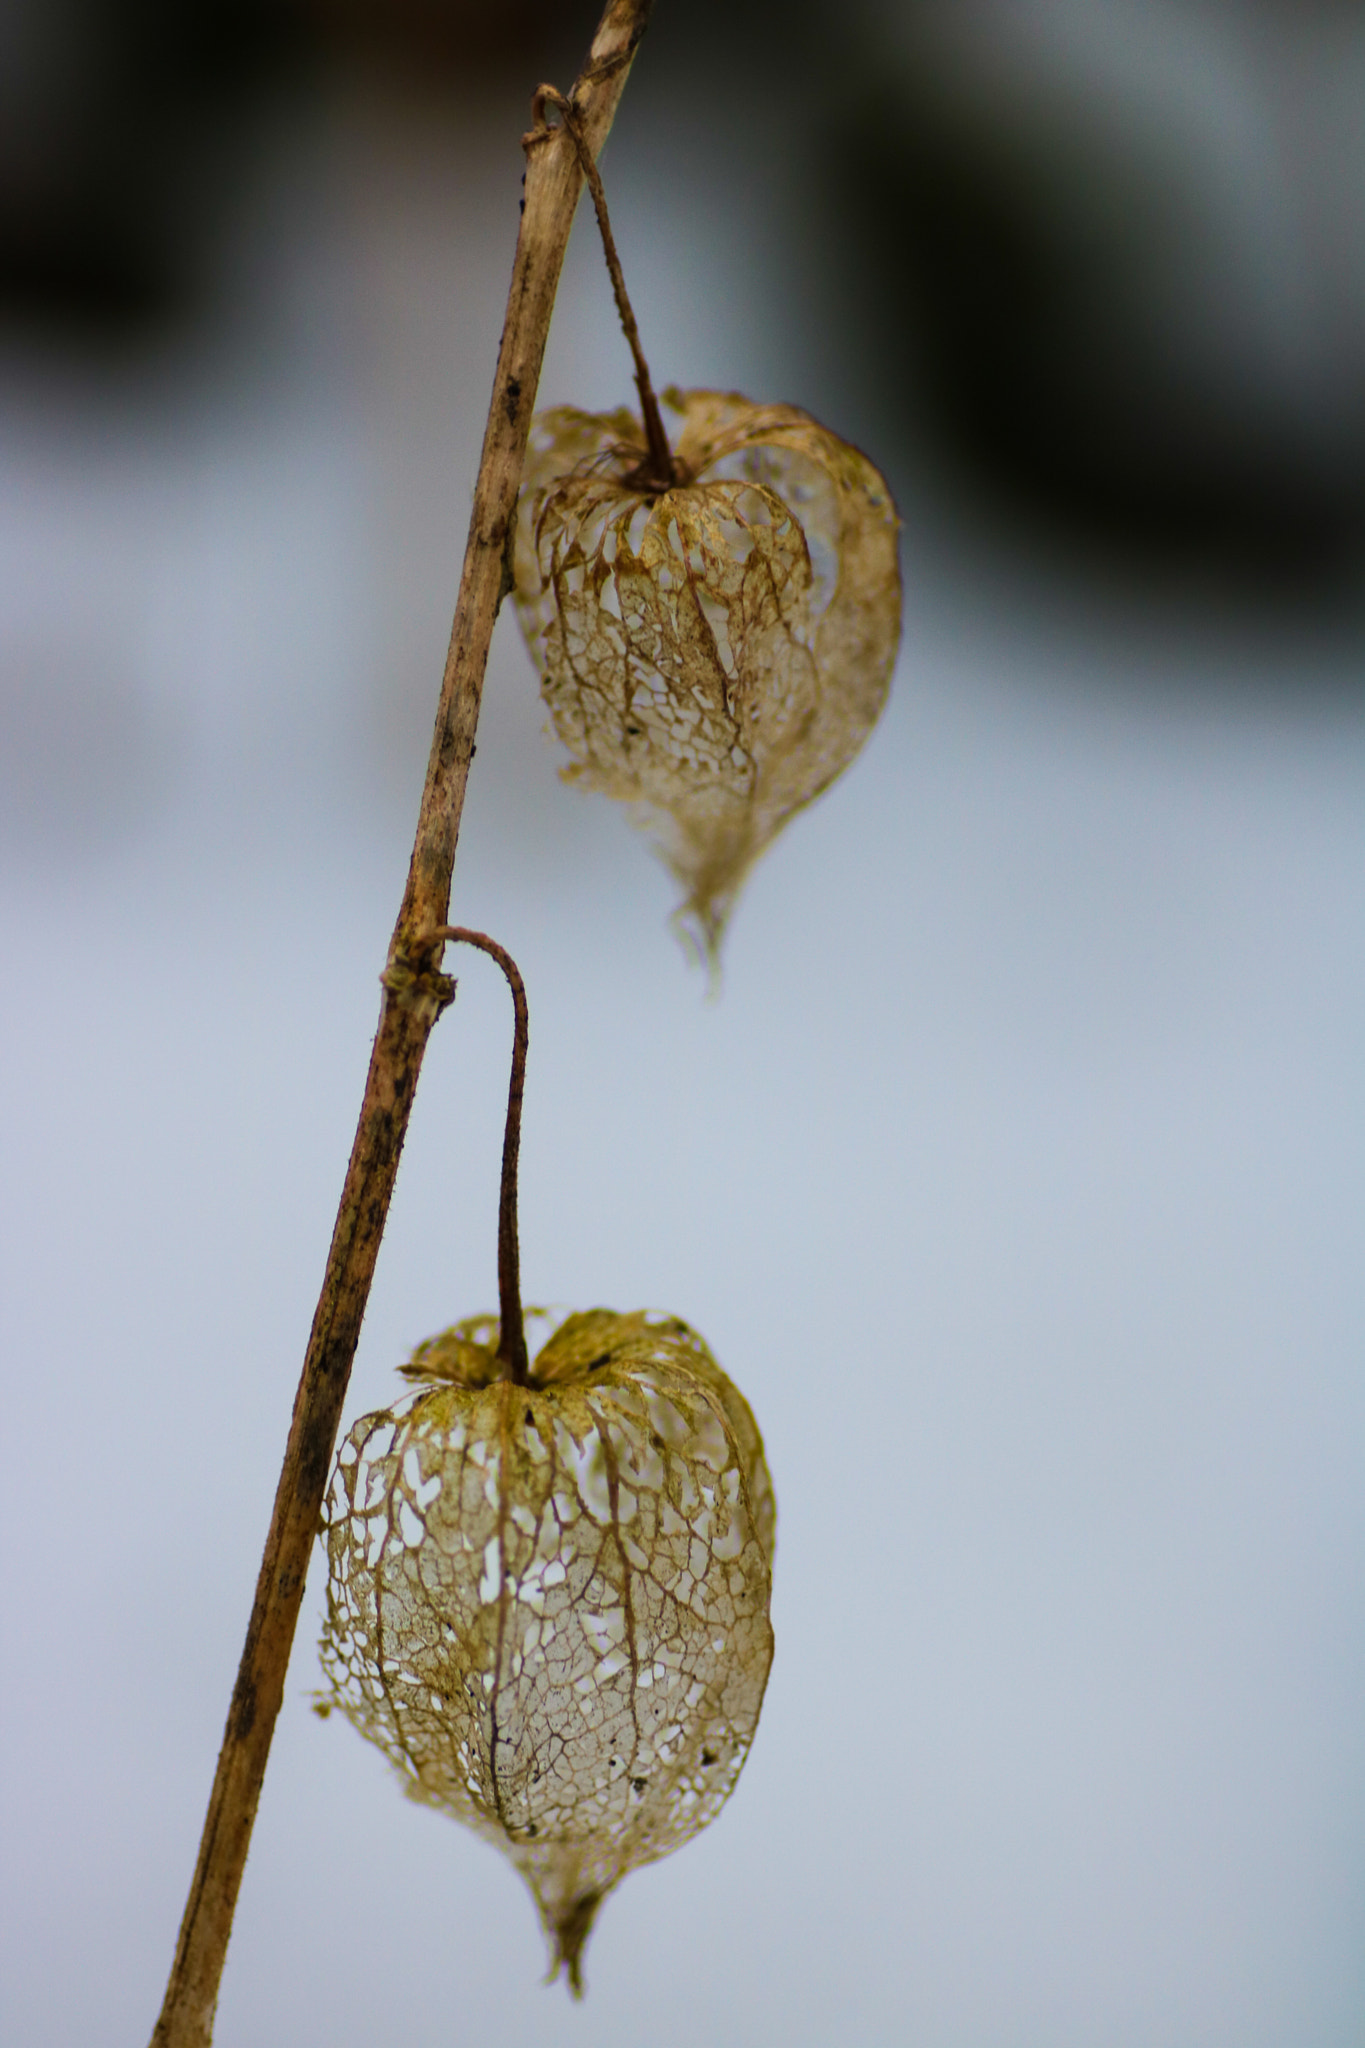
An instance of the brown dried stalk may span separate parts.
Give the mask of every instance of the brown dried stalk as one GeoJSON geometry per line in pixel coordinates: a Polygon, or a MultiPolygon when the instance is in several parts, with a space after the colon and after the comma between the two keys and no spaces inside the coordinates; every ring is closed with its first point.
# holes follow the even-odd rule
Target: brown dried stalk
{"type": "Polygon", "coordinates": [[[604,187],[592,152],[570,101],[551,86],[541,85],[533,101],[534,128],[524,140],[531,144],[552,131],[545,118],[546,105],[555,106],[577,149],[596,212],[604,254],[618,310],[618,316],[634,362],[636,383],[649,451],[648,459],[638,467],[635,480],[640,487],[657,493],[669,489],[679,480],[678,469],[662,421],[609,219],[604,187]]]}
{"type": "MultiPolygon", "coordinates": [[[[517,495],[553,302],[583,175],[572,137],[540,136],[528,151],[524,206],[458,597],[408,879],[382,980],[385,992],[354,1144],[292,1416],[285,1455],[196,1865],[153,2048],[201,2048],[210,2041],[220,1979],[348,1382],[426,1042],[454,987],[438,969],[440,928],[446,920],[457,837],[491,634],[501,598],[511,589],[510,559],[517,495]]],[[[578,125],[595,153],[605,140],[648,16],[651,0],[608,0],[586,62],[571,95],[578,125]]]]}
{"type": "Polygon", "coordinates": [[[499,966],[508,982],[514,1005],[514,1037],[501,1169],[498,1235],[498,1266],[500,1309],[500,1333],[496,1354],[505,1376],[513,1385],[525,1387],[529,1380],[529,1368],[520,1285],[518,1214],[518,1170],[521,1120],[529,1036],[527,997],[521,974],[509,953],[488,935],[464,927],[442,926],[429,936],[445,941],[465,943],[485,952],[499,966]]]}

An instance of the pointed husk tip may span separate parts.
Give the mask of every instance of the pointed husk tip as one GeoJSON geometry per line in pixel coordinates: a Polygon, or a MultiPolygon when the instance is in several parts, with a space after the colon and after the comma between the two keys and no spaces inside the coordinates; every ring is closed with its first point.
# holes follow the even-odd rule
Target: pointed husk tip
{"type": "Polygon", "coordinates": [[[563,1971],[572,1996],[580,2001],[586,1993],[582,1967],[583,1954],[605,1891],[593,1889],[572,1900],[566,1908],[554,1917],[547,1916],[546,1924],[552,1947],[551,1967],[545,1981],[552,1984],[563,1971]]]}

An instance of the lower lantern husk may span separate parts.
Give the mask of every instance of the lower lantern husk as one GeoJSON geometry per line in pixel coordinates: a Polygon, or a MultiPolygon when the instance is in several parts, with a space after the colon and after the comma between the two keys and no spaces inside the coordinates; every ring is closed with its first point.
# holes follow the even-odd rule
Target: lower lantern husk
{"type": "Polygon", "coordinates": [[[535,1358],[528,1387],[502,1378],[495,1318],[466,1321],[420,1347],[406,1371],[419,1385],[402,1403],[357,1422],[339,1454],[327,1513],[328,1605],[321,1653],[330,1688],[320,1704],[338,1707],[396,1766],[410,1796],[443,1809],[504,1849],[532,1889],[559,1968],[580,1992],[582,1952],[600,1902],[631,1869],[672,1852],[713,1819],[733,1789],[756,1728],[773,1649],[768,1613],[775,1512],[760,1436],[748,1406],[697,1335],[678,1319],[598,1310],[564,1320],[535,1358]]]}

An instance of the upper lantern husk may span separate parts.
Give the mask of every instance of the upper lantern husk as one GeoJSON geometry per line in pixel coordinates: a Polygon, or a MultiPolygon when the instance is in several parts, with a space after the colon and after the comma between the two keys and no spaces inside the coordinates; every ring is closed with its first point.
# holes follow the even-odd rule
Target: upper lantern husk
{"type": "Polygon", "coordinates": [[[642,426],[626,409],[598,416],[562,407],[537,415],[531,433],[516,538],[516,592],[519,614],[556,730],[574,759],[565,774],[634,805],[687,894],[680,913],[714,963],[724,924],[748,867],[792,815],[827,787],[861,748],[885,701],[899,640],[901,598],[895,509],[886,483],[865,456],[792,405],[757,405],[737,395],[673,389],[663,395],[679,422],[672,440],[680,482],[662,493],[633,475],[648,460],[642,426]]]}
{"type": "Polygon", "coordinates": [[[773,1648],[768,1612],[775,1509],[760,1437],[747,1404],[695,1333],[675,1319],[597,1311],[568,1318],[538,1353],[527,1388],[502,1378],[495,1318],[466,1321],[420,1347],[407,1371],[420,1388],[395,1408],[362,1418],[341,1447],[327,1509],[328,1608],[321,1648],[328,1696],[400,1771],[411,1796],[439,1807],[498,1843],[530,1884],[552,1945],[553,1963],[581,1991],[581,1955],[599,1903],[631,1868],[670,1853],[712,1819],[733,1788],[756,1727],[773,1648]]]}

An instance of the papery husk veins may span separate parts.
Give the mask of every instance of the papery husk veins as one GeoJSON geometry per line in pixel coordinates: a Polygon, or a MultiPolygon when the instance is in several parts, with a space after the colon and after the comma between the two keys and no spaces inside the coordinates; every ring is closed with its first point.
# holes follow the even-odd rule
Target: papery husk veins
{"type": "Polygon", "coordinates": [[[899,638],[900,596],[896,514],[887,485],[868,459],[795,406],[754,404],[735,394],[671,389],[663,400],[678,423],[673,443],[678,482],[662,492],[649,483],[644,431],[629,410],[594,415],[564,407],[542,413],[533,424],[519,514],[515,574],[519,612],[556,731],[573,758],[566,775],[634,805],[686,892],[680,915],[712,960],[735,895],[750,865],[791,816],[826,788],[857,753],[885,702],[899,638]]]}
{"type": "Polygon", "coordinates": [[[566,1319],[536,1356],[529,1386],[512,1385],[496,1359],[497,1319],[472,1319],[421,1346],[405,1371],[419,1388],[396,1407],[361,1419],[340,1452],[328,1509],[329,1591],[322,1655],[333,1703],[391,1759],[412,1797],[439,1807],[496,1842],[515,1863],[535,1895],[558,1968],[581,1990],[581,1954],[599,1903],[630,1869],[671,1852],[711,1821],[733,1789],[757,1724],[773,1648],[768,1614],[775,1508],[760,1437],[748,1405],[689,1326],[672,1318],[598,1310],[566,1319]]]}

